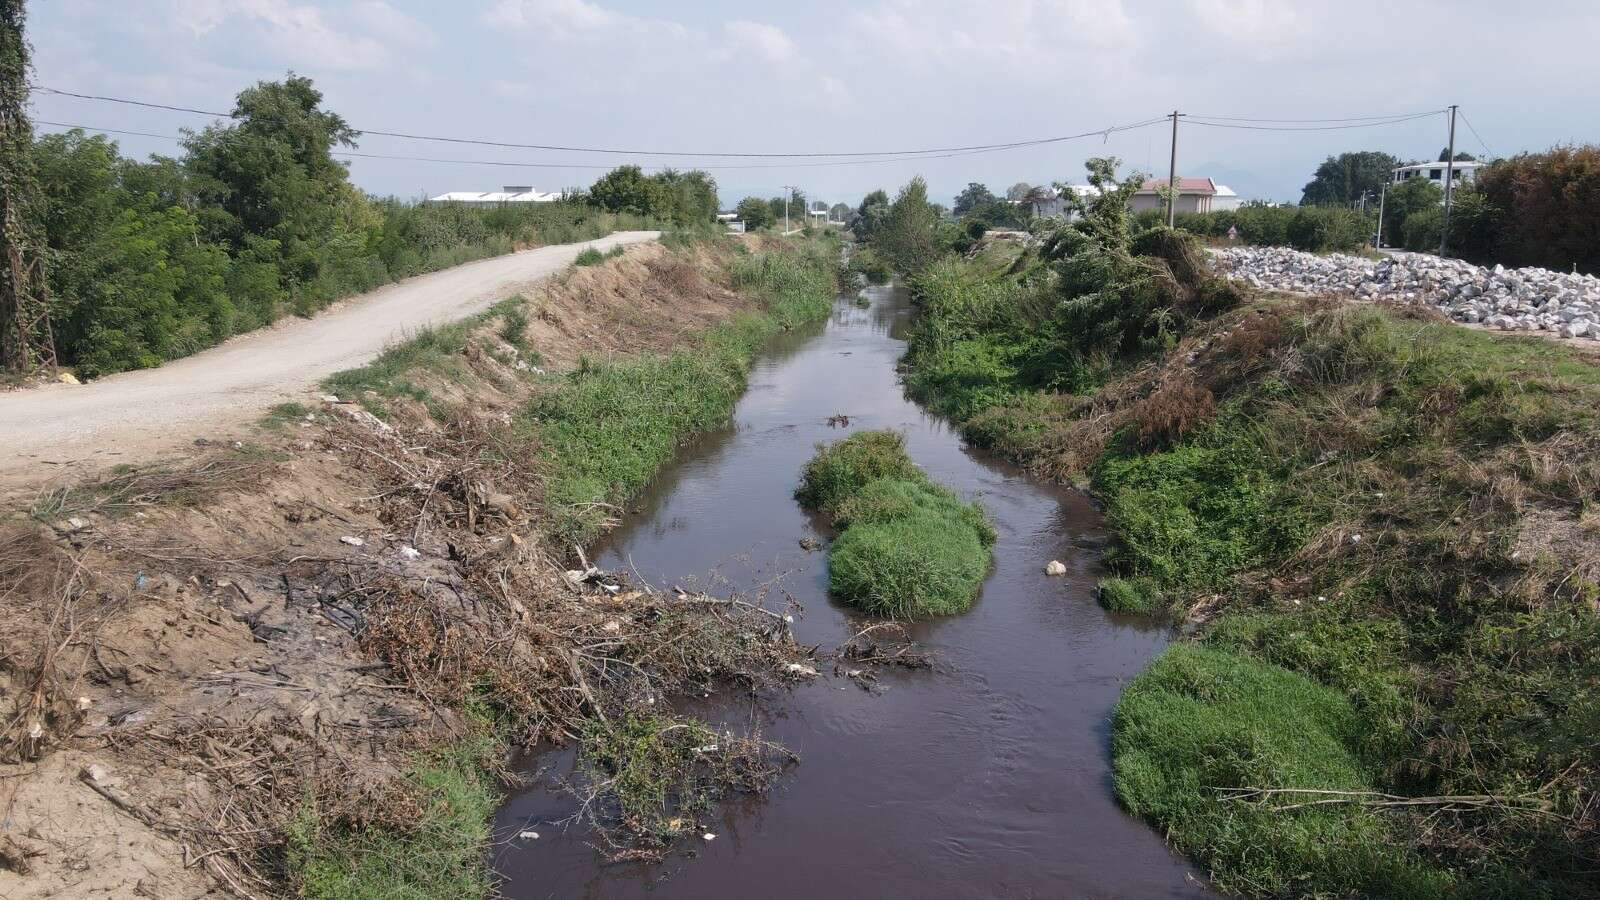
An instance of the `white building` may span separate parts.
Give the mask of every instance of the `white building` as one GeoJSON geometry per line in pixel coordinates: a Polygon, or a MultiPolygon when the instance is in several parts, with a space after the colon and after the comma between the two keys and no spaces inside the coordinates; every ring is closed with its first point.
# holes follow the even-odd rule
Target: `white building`
{"type": "Polygon", "coordinates": [[[544,202],[556,201],[562,199],[562,194],[536,191],[530,186],[512,185],[503,187],[500,191],[480,192],[468,192],[464,191],[450,192],[429,198],[429,202],[443,202],[482,205],[489,205],[505,203],[544,202]]]}
{"type": "Polygon", "coordinates": [[[1211,210],[1215,212],[1237,210],[1242,204],[1241,198],[1234,190],[1225,185],[1215,183],[1215,192],[1211,200],[1211,210]]]}
{"type": "MultiPolygon", "coordinates": [[[[1075,217],[1076,211],[1073,205],[1062,192],[1053,187],[1035,187],[1019,204],[1028,207],[1034,218],[1064,218],[1070,220],[1075,217]]],[[[1068,188],[1080,199],[1085,199],[1099,195],[1098,189],[1091,185],[1069,185],[1068,188]]]]}
{"type": "MultiPolygon", "coordinates": [[[[1426,178],[1442,185],[1447,167],[1452,165],[1444,162],[1428,162],[1396,167],[1393,171],[1392,183],[1397,185],[1413,178],[1426,178]]],[[[1476,161],[1459,161],[1453,162],[1453,178],[1456,183],[1470,183],[1476,180],[1476,172],[1484,164],[1476,161]]]]}
{"type": "MultiPolygon", "coordinates": [[[[1180,177],[1178,181],[1178,193],[1175,201],[1176,213],[1207,213],[1215,210],[1214,200],[1218,193],[1218,187],[1210,177],[1180,177]]],[[[1134,212],[1149,210],[1166,210],[1166,202],[1160,192],[1167,187],[1168,179],[1148,179],[1131,197],[1129,207],[1134,212]]],[[[1237,207],[1237,194],[1232,197],[1237,207]]]]}

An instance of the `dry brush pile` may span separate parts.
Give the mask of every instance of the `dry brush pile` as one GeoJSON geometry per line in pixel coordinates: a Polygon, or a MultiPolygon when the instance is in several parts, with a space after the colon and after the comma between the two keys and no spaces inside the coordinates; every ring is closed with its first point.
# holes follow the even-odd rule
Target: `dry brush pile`
{"type": "MultiPolygon", "coordinates": [[[[390,402],[377,384],[360,397],[389,422],[350,402],[278,411],[264,446],[227,442],[204,447],[188,460],[135,469],[41,492],[0,539],[0,775],[23,787],[22,812],[44,818],[59,814],[42,795],[84,788],[172,846],[163,891],[202,869],[235,894],[336,893],[371,873],[341,853],[379,857],[389,878],[484,889],[481,845],[468,841],[430,871],[399,865],[407,834],[433,841],[425,823],[441,803],[434,782],[417,774],[438,763],[474,784],[503,775],[503,747],[584,742],[588,778],[574,787],[605,851],[618,855],[663,853],[721,789],[762,789],[789,757],[754,734],[699,741],[704,727],[671,713],[673,697],[730,687],[751,690],[814,674],[790,636],[787,610],[766,607],[766,598],[663,592],[587,566],[580,549],[556,540],[543,499],[548,476],[536,440],[502,411],[535,389],[536,375],[509,365],[511,307],[473,324],[460,345],[433,343],[426,373],[396,365],[390,376],[433,385],[438,398],[464,379],[495,397],[486,405],[390,402]],[[45,783],[54,760],[86,760],[68,786],[45,783]],[[665,723],[660,744],[619,740],[645,722],[665,723]],[[696,735],[688,754],[673,735],[696,735]],[[644,767],[650,778],[614,777],[644,767]],[[628,794],[630,784],[661,792],[628,794]]],[[[70,864],[62,840],[45,833],[0,856],[0,877],[70,864]]],[[[687,328],[739,308],[714,268],[688,285],[701,296],[668,327],[687,328]]],[[[622,260],[584,270],[583,284],[603,284],[609,267],[626,267],[629,279],[666,280],[661,297],[690,280],[680,264],[622,260]]],[[[652,324],[620,322],[610,344],[672,342],[636,331],[652,324]]],[[[561,313],[528,312],[521,320],[547,323],[567,351],[561,313]]],[[[728,258],[691,247],[695,266],[728,258]]],[[[591,297],[584,321],[606,315],[591,297]]],[[[646,286],[616,291],[619,298],[657,290],[646,286]]],[[[83,822],[56,821],[66,838],[83,822]]]]}

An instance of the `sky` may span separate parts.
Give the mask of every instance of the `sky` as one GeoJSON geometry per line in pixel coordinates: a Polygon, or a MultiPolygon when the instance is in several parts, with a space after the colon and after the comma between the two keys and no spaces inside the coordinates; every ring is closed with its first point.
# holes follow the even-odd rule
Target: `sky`
{"type": "MultiPolygon", "coordinates": [[[[1178,137],[1179,175],[1215,178],[1247,198],[1294,201],[1321,160],[1344,150],[1382,150],[1407,159],[1435,159],[1447,138],[1446,106],[1460,104],[1457,149],[1501,155],[1599,139],[1600,4],[1591,0],[998,0],[812,0],[808,2],[584,0],[34,0],[29,5],[36,85],[225,112],[240,88],[293,71],[312,78],[331,109],[359,129],[568,147],[649,151],[644,155],[504,148],[364,136],[361,153],[514,163],[520,167],[386,159],[352,159],[351,178],[370,193],[408,197],[525,183],[543,191],[584,186],[618,163],[708,169],[729,207],[745,195],[773,196],[793,184],[815,199],[855,203],[868,191],[924,176],[934,199],[946,202],[972,180],[1001,193],[1013,183],[1082,182],[1086,157],[1112,155],[1132,169],[1167,174],[1171,136],[1169,119],[1123,132],[1104,129],[1184,111],[1178,137]],[[1092,137],[940,158],[716,157],[691,154],[860,153],[1012,143],[1090,132],[1092,137]],[[1431,112],[1439,114],[1393,124],[1330,130],[1331,120],[1431,112]]],[[[165,135],[208,124],[202,116],[35,93],[31,109],[38,120],[165,135]]],[[[115,135],[127,155],[175,154],[177,144],[157,137],[115,135]]]]}

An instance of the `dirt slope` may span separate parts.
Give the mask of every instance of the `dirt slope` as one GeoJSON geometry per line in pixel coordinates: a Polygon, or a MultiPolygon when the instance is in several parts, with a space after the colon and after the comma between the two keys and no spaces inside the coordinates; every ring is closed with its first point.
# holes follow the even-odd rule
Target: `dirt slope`
{"type": "Polygon", "coordinates": [[[249,421],[274,404],[302,394],[328,374],[365,364],[387,344],[421,328],[466,317],[568,266],[585,247],[603,249],[655,239],[657,232],[623,232],[593,241],[546,247],[484,260],[417,277],[353,298],[311,319],[292,319],[162,367],[108,377],[84,386],[53,385],[0,395],[0,484],[32,478],[63,465],[87,462],[96,466],[128,461],[175,447],[192,438],[198,425],[226,427],[249,421]]]}
{"type": "MultiPolygon", "coordinates": [[[[481,468],[480,445],[464,451],[460,434],[481,434],[525,402],[536,381],[510,365],[502,318],[479,323],[451,378],[438,372],[408,372],[435,399],[460,409],[464,423],[448,429],[410,398],[393,402],[393,426],[379,424],[354,404],[318,404],[314,419],[279,428],[239,427],[250,448],[214,441],[173,452],[161,466],[64,486],[33,507],[40,520],[0,500],[0,899],[268,896],[275,863],[259,851],[299,808],[302,785],[318,783],[331,802],[369,805],[411,752],[454,727],[445,705],[413,692],[374,648],[385,614],[361,598],[431,596],[445,604],[440,619],[404,619],[393,635],[430,641],[437,620],[459,635],[471,609],[543,623],[550,604],[572,606],[592,617],[617,617],[616,597],[589,598],[560,577],[564,567],[537,543],[537,499],[529,485],[481,468]],[[416,492],[414,472],[443,464],[465,474],[456,480],[486,498],[465,518],[445,490],[416,492]],[[511,608],[484,594],[465,573],[466,558],[518,598],[511,608]]],[[[754,301],[728,289],[719,259],[653,244],[527,291],[525,349],[559,372],[580,358],[674,348],[687,336],[749,308],[754,301]]],[[[320,362],[291,376],[304,386],[334,365],[320,362]]],[[[451,306],[440,318],[456,318],[488,303],[475,300],[451,306]]],[[[183,413],[176,417],[212,435],[211,420],[183,413]]],[[[271,401],[246,394],[239,407],[271,401]]]]}

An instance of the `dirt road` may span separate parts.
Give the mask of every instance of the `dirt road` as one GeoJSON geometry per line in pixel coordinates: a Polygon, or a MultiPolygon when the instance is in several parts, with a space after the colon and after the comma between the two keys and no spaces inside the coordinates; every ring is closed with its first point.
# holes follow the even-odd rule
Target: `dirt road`
{"type": "Polygon", "coordinates": [[[465,318],[568,266],[587,246],[602,249],[656,239],[657,232],[622,232],[589,242],[546,247],[483,260],[413,278],[342,302],[310,319],[293,318],[159,368],[110,376],[82,386],[55,385],[0,394],[0,484],[46,480],[66,467],[81,464],[96,466],[129,462],[172,449],[199,434],[252,421],[273,404],[301,397],[327,375],[367,363],[387,345],[421,328],[465,318]]]}

